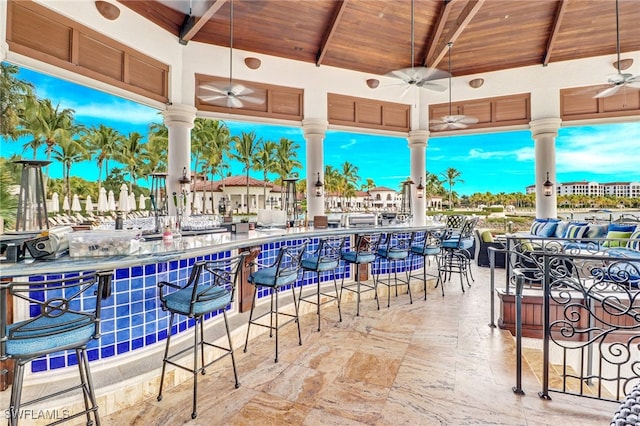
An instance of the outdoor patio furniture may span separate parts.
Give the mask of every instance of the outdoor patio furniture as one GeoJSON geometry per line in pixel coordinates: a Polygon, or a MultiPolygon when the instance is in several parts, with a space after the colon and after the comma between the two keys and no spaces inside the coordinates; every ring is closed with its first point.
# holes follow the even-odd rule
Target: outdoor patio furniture
{"type": "Polygon", "coordinates": [[[98,409],[87,353],[89,342],[100,337],[100,320],[102,301],[110,296],[111,288],[112,270],[102,272],[87,272],[33,282],[12,282],[0,287],[1,294],[0,305],[5,306],[7,292],[15,299],[19,299],[29,307],[33,316],[29,319],[6,325],[3,310],[0,326],[3,328],[0,341],[0,360],[11,359],[15,361],[10,401],[10,405],[5,413],[10,425],[17,425],[24,415],[24,407],[77,391],[81,391],[85,410],[70,413],[62,420],[67,421],[86,417],[86,424],[100,424],[98,409]],[[65,383],[65,389],[24,402],[21,400],[25,369],[33,359],[62,351],[71,351],[75,354],[66,356],[69,365],[77,364],[80,382],[69,386],[65,383]]]}
{"type": "Polygon", "coordinates": [[[273,264],[262,267],[252,273],[247,281],[254,286],[254,295],[248,323],[244,351],[247,351],[251,325],[269,328],[270,338],[275,330],[275,362],[278,362],[279,347],[278,330],[291,322],[296,322],[298,331],[299,344],[302,345],[297,302],[294,285],[299,278],[302,271],[301,260],[307,245],[307,240],[295,246],[282,246],[279,250],[276,258],[273,264]],[[270,308],[264,313],[254,318],[254,313],[259,292],[262,288],[270,293],[270,308]],[[287,288],[291,289],[293,300],[294,313],[282,312],[279,307],[279,294],[282,290],[287,288]],[[269,317],[269,324],[264,324],[260,320],[265,317],[269,317]],[[288,320],[282,323],[280,321],[281,316],[288,317],[288,320]]]}
{"type": "Polygon", "coordinates": [[[301,285],[298,301],[311,303],[317,305],[318,332],[321,328],[321,322],[320,315],[321,305],[334,301],[336,301],[339,319],[340,323],[342,321],[339,292],[338,292],[336,276],[340,261],[340,257],[345,241],[345,237],[328,237],[320,239],[317,250],[309,257],[302,260],[301,265],[304,271],[314,272],[316,276],[317,287],[313,293],[302,295],[303,288],[301,285]],[[321,274],[329,274],[333,278],[335,293],[331,294],[321,292],[321,274]],[[324,296],[324,300],[320,299],[324,296]]]}
{"type": "Polygon", "coordinates": [[[188,281],[183,285],[163,281],[158,283],[162,308],[170,312],[170,317],[164,355],[158,396],[156,400],[161,401],[167,364],[188,371],[193,374],[192,419],[197,418],[197,379],[198,373],[204,375],[207,367],[229,355],[231,359],[234,375],[236,388],[240,387],[235,361],[234,353],[226,311],[233,302],[238,275],[241,270],[246,252],[232,258],[223,259],[212,261],[199,261],[193,265],[188,281]],[[171,338],[174,331],[175,314],[190,318],[196,321],[193,325],[194,338],[193,345],[169,354],[171,346],[171,338]],[[228,342],[228,347],[224,347],[212,342],[205,341],[203,320],[214,312],[222,311],[228,342]],[[224,352],[210,361],[205,361],[205,345],[224,352]],[[179,361],[188,351],[193,351],[193,365],[187,366],[179,361]]]}

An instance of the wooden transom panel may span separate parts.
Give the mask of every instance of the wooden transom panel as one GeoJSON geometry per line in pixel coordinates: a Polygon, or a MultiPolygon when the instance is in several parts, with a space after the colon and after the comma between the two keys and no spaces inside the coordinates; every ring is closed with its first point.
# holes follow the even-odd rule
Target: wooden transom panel
{"type": "MultiPolygon", "coordinates": [[[[429,105],[429,116],[432,121],[448,115],[466,115],[478,119],[478,123],[470,125],[466,128],[479,128],[500,127],[527,124],[531,121],[530,100],[530,93],[519,94],[506,96],[470,100],[448,103],[429,105]]],[[[445,131],[441,130],[430,129],[433,133],[445,131]]]]}
{"type": "Polygon", "coordinates": [[[630,87],[623,87],[613,95],[603,98],[594,98],[595,95],[601,91],[610,87],[609,85],[599,85],[595,86],[573,88],[560,90],[560,97],[561,117],[563,121],[579,120],[625,116],[636,116],[640,115],[640,90],[630,87]]]}
{"type": "Polygon", "coordinates": [[[12,1],[8,2],[7,40],[10,50],[41,61],[164,103],[169,102],[168,95],[169,66],[126,46],[36,3],[29,1],[12,1]]]}
{"type": "Polygon", "coordinates": [[[204,101],[199,97],[206,94],[201,90],[201,86],[209,84],[219,87],[229,86],[229,77],[212,76],[201,74],[195,74],[195,105],[198,110],[261,117],[299,121],[303,119],[303,101],[304,89],[260,83],[235,79],[232,80],[233,84],[242,84],[253,92],[249,95],[253,98],[264,99],[262,103],[243,102],[243,106],[234,108],[216,105],[204,101]]]}
{"type": "Polygon", "coordinates": [[[330,93],[328,95],[328,120],[330,124],[366,128],[405,132],[410,131],[410,105],[406,104],[394,103],[330,93]]]}

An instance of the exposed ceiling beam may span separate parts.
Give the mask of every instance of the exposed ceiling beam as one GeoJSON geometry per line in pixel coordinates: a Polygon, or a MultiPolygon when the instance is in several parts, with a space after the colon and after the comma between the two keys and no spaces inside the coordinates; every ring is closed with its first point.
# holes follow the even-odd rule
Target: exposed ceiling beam
{"type": "Polygon", "coordinates": [[[568,1],[560,0],[557,7],[553,25],[547,42],[547,46],[545,55],[543,61],[543,66],[547,66],[550,60],[553,49],[559,30],[561,23],[565,13],[568,1]]]}
{"type": "Polygon", "coordinates": [[[213,0],[209,2],[209,3],[207,8],[202,17],[196,20],[192,27],[186,31],[186,32],[180,39],[181,43],[185,44],[193,38],[203,27],[209,20],[228,0],[213,0]]]}
{"type": "Polygon", "coordinates": [[[318,52],[316,56],[316,66],[320,66],[323,59],[326,53],[329,44],[338,26],[347,4],[349,0],[343,0],[336,6],[334,14],[328,31],[325,35],[324,39],[318,52]]]}
{"type": "Polygon", "coordinates": [[[454,25],[438,44],[432,55],[427,58],[426,65],[432,68],[436,68],[448,52],[448,43],[450,42],[454,43],[464,30],[469,23],[485,2],[485,0],[470,0],[465,7],[456,21],[454,25]]]}
{"type": "Polygon", "coordinates": [[[451,10],[451,6],[457,1],[455,0],[448,1],[444,1],[442,6],[441,11],[438,17],[433,34],[430,38],[430,43],[428,43],[428,49],[426,54],[422,62],[422,66],[427,66],[428,57],[429,58],[433,56],[439,40],[445,27],[448,18],[451,10]]]}

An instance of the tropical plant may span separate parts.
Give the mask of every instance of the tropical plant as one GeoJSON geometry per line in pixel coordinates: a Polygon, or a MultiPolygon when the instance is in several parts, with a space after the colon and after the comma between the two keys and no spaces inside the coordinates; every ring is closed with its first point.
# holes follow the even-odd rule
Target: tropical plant
{"type": "Polygon", "coordinates": [[[115,158],[124,165],[129,175],[129,192],[133,190],[133,185],[138,177],[138,171],[144,167],[142,166],[146,159],[147,155],[147,147],[143,140],[143,135],[137,132],[131,132],[122,140],[122,149],[115,158]]]}
{"type": "MultiPolygon", "coordinates": [[[[38,99],[33,102],[28,102],[23,119],[22,125],[24,132],[33,136],[33,140],[28,143],[29,147],[34,150],[34,158],[35,158],[37,150],[43,143],[46,147],[47,160],[50,160],[55,146],[62,140],[72,139],[83,130],[83,126],[74,123],[74,110],[67,108],[61,110],[59,104],[54,107],[50,99],[38,99]]],[[[47,179],[49,176],[49,169],[47,166],[47,179]]]]}
{"type": "Polygon", "coordinates": [[[69,138],[62,138],[57,141],[57,145],[53,149],[52,155],[53,159],[63,164],[63,178],[65,183],[65,187],[64,195],[71,199],[70,179],[70,175],[72,164],[91,159],[88,151],[81,141],[69,138]]]}
{"type": "Polygon", "coordinates": [[[454,196],[453,189],[454,185],[458,183],[464,183],[464,180],[460,179],[461,173],[457,169],[453,168],[448,168],[445,172],[441,173],[449,187],[449,209],[453,208],[453,194],[454,196]]]}
{"type": "Polygon", "coordinates": [[[243,168],[246,174],[246,213],[249,214],[250,205],[249,201],[250,191],[249,172],[255,159],[258,146],[262,143],[262,139],[260,138],[256,140],[256,136],[255,131],[249,132],[248,133],[243,131],[240,136],[234,136],[235,144],[234,146],[235,150],[230,153],[231,158],[236,160],[242,163],[244,167],[243,168]]]}
{"type": "Polygon", "coordinates": [[[5,166],[6,160],[2,158],[0,164],[3,167],[0,167],[0,217],[4,220],[4,229],[14,229],[18,204],[18,199],[17,195],[13,194],[11,188],[15,184],[12,178],[11,173],[5,166]]]}
{"type": "Polygon", "coordinates": [[[268,174],[271,173],[276,172],[278,168],[278,163],[275,154],[277,147],[276,143],[269,141],[264,141],[259,148],[256,154],[254,165],[255,170],[263,172],[263,208],[266,208],[267,199],[266,190],[268,179],[268,174]]]}
{"type": "Polygon", "coordinates": [[[20,135],[20,129],[19,127],[21,119],[24,115],[28,99],[34,99],[33,86],[31,83],[21,80],[16,77],[19,71],[18,67],[9,63],[0,62],[0,117],[3,117],[0,121],[0,136],[16,140],[20,135]]]}
{"type": "Polygon", "coordinates": [[[276,173],[280,176],[280,182],[291,176],[294,169],[301,168],[302,166],[301,162],[297,159],[297,150],[301,147],[294,141],[287,138],[281,138],[278,142],[275,156],[278,164],[276,173]]]}
{"type": "Polygon", "coordinates": [[[120,147],[124,139],[120,132],[110,127],[101,124],[98,126],[92,126],[83,136],[83,140],[88,151],[93,155],[98,167],[98,179],[97,183],[98,191],[101,186],[103,166],[104,164],[106,172],[105,175],[108,175],[109,171],[108,163],[120,147]]]}

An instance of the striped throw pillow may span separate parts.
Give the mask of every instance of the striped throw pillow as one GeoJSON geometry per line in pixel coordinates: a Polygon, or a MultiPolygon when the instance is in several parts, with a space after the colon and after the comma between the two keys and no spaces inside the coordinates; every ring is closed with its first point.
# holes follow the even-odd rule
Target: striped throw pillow
{"type": "Polygon", "coordinates": [[[570,224],[570,226],[569,224],[565,233],[566,238],[571,239],[581,239],[587,231],[588,230],[588,226],[586,226],[570,224]]]}
{"type": "Polygon", "coordinates": [[[635,250],[640,250],[640,230],[636,230],[631,234],[627,243],[626,247],[635,250]]]}

